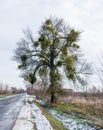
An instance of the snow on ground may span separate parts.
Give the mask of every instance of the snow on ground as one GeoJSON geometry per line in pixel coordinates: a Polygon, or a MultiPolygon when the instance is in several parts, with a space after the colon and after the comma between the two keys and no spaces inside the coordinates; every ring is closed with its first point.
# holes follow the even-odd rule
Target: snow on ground
{"type": "Polygon", "coordinates": [[[27,103],[23,106],[22,107],[18,117],[12,130],[34,130],[33,127],[33,123],[31,121],[31,110],[30,105],[26,102],[27,103]]]}
{"type": "Polygon", "coordinates": [[[35,105],[37,104],[32,103],[33,99],[34,98],[29,98],[29,100],[31,103],[31,107],[34,118],[34,122],[36,123],[37,130],[53,130],[53,129],[50,124],[46,117],[43,115],[42,114],[41,110],[35,105]]]}
{"type": "Polygon", "coordinates": [[[50,124],[46,117],[42,115],[42,113],[40,109],[36,106],[37,105],[33,103],[35,102],[33,102],[35,98],[34,96],[28,96],[27,94],[27,98],[26,105],[22,106],[22,108],[19,115],[17,120],[15,124],[13,129],[11,130],[35,130],[35,128],[33,128],[33,125],[37,124],[36,125],[36,130],[53,130],[53,129],[50,124]]]}
{"type": "MultiPolygon", "coordinates": [[[[60,111],[53,110],[53,109],[48,107],[47,109],[50,114],[55,118],[61,122],[63,123],[64,127],[68,129],[69,130],[103,130],[103,129],[102,129],[98,127],[89,125],[88,123],[89,121],[85,119],[83,119],[79,117],[77,117],[79,116],[75,114],[73,115],[69,115],[64,113],[60,111]]],[[[42,101],[37,100],[37,103],[38,101],[41,105],[45,103],[42,101]]]]}
{"type": "MultiPolygon", "coordinates": [[[[19,115],[18,120],[17,120],[13,129],[14,130],[36,130],[34,129],[39,130],[53,130],[53,129],[50,124],[46,117],[42,114],[42,111],[38,108],[34,102],[35,99],[36,101],[36,97],[32,96],[28,96],[27,94],[27,100],[26,105],[23,106],[19,115]],[[33,128],[33,126],[34,124],[36,128],[33,128]]],[[[48,109],[47,109],[50,114],[55,118],[63,123],[64,127],[68,129],[69,130],[103,130],[103,129],[98,128],[95,126],[91,126],[87,123],[88,121],[84,119],[82,119],[76,115],[75,114],[73,115],[68,115],[59,111],[53,110],[53,109],[48,107],[48,109]]],[[[38,101],[39,103],[44,104],[44,102],[39,100],[38,101]]]]}
{"type": "Polygon", "coordinates": [[[87,123],[89,121],[85,119],[83,119],[81,118],[76,115],[70,115],[63,113],[59,111],[59,112],[55,110],[51,109],[48,109],[48,112],[54,117],[58,120],[62,122],[65,128],[67,128],[69,130],[103,130],[103,129],[100,128],[95,126],[92,126],[87,123]]]}

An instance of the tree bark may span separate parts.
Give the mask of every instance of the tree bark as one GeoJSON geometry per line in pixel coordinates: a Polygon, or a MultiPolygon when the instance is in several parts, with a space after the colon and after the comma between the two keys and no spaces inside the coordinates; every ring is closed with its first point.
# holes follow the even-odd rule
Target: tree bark
{"type": "Polygon", "coordinates": [[[54,103],[56,103],[56,99],[55,94],[51,94],[51,104],[54,103]]]}

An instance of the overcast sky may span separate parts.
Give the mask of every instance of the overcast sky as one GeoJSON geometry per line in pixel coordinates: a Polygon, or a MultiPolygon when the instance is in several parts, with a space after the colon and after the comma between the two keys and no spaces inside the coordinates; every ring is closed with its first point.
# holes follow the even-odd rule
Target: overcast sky
{"type": "Polygon", "coordinates": [[[23,35],[22,30],[27,28],[27,26],[35,33],[37,33],[40,27],[42,21],[44,21],[47,17],[52,15],[58,17],[63,18],[70,26],[82,31],[80,43],[82,49],[86,55],[87,59],[93,63],[95,63],[95,61],[97,57],[103,50],[103,0],[0,0],[0,54],[1,58],[0,63],[0,82],[6,83],[10,85],[11,86],[22,87],[23,85],[23,81],[19,76],[20,72],[17,69],[17,63],[11,60],[11,59],[13,55],[13,50],[14,50],[16,46],[16,42],[20,40],[20,39],[23,35]]]}

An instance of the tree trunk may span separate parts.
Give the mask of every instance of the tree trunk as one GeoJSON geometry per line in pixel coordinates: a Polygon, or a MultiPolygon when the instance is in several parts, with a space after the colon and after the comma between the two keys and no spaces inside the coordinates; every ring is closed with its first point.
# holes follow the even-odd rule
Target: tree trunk
{"type": "Polygon", "coordinates": [[[54,69],[52,69],[50,73],[50,88],[51,100],[51,104],[54,103],[56,103],[55,90],[55,75],[54,77],[55,73],[54,69]]]}
{"type": "Polygon", "coordinates": [[[56,103],[56,99],[55,94],[51,94],[51,104],[54,103],[56,103]]]}
{"type": "Polygon", "coordinates": [[[53,45],[50,49],[51,53],[50,64],[51,68],[50,66],[50,88],[51,100],[51,104],[54,103],[56,103],[55,90],[55,84],[56,86],[55,77],[55,71],[54,58],[54,42],[53,45]]]}

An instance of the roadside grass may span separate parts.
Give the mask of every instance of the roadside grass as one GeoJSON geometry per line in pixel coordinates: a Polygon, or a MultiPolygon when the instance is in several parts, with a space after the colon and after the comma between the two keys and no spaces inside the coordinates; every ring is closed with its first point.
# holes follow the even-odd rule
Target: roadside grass
{"type": "Polygon", "coordinates": [[[90,120],[90,123],[88,124],[92,125],[96,125],[103,128],[103,111],[100,110],[92,107],[93,106],[89,106],[74,104],[69,104],[63,103],[65,104],[59,104],[53,105],[50,107],[54,107],[52,108],[58,111],[61,111],[67,114],[70,114],[75,113],[78,117],[90,120]]]}
{"type": "Polygon", "coordinates": [[[45,108],[39,104],[40,103],[35,102],[36,104],[40,109],[45,117],[47,118],[54,130],[67,130],[60,121],[56,120],[53,116],[49,114],[45,108]]]}
{"type": "Polygon", "coordinates": [[[91,126],[95,125],[100,127],[103,128],[103,111],[99,110],[101,109],[94,108],[93,106],[89,106],[82,104],[84,105],[79,104],[81,105],[75,103],[73,104],[64,103],[60,103],[58,104],[48,104],[42,105],[42,107],[48,109],[48,107],[53,109],[57,111],[63,111],[61,112],[65,113],[69,115],[74,114],[76,115],[76,117],[84,119],[86,119],[90,122],[87,123],[91,125],[91,126]]]}
{"type": "MultiPolygon", "coordinates": [[[[67,96],[65,100],[65,98],[60,99],[57,103],[58,104],[48,104],[51,102],[48,102],[44,107],[42,104],[41,106],[45,111],[45,106],[46,108],[47,110],[47,107],[52,107],[52,109],[59,111],[61,111],[69,115],[73,114],[77,114],[75,115],[79,117],[77,118],[87,119],[89,124],[92,126],[96,125],[97,126],[101,127],[103,130],[103,99],[99,99],[98,97],[98,100],[95,100],[91,98],[87,100],[80,98],[81,99],[75,98],[70,98],[70,100],[67,96]]],[[[45,102],[48,100],[44,100],[45,102]]]]}
{"type": "Polygon", "coordinates": [[[12,96],[17,94],[0,94],[0,98],[4,98],[8,96],[12,96]]]}
{"type": "Polygon", "coordinates": [[[0,95],[0,98],[4,98],[8,96],[6,95],[0,95]]]}

